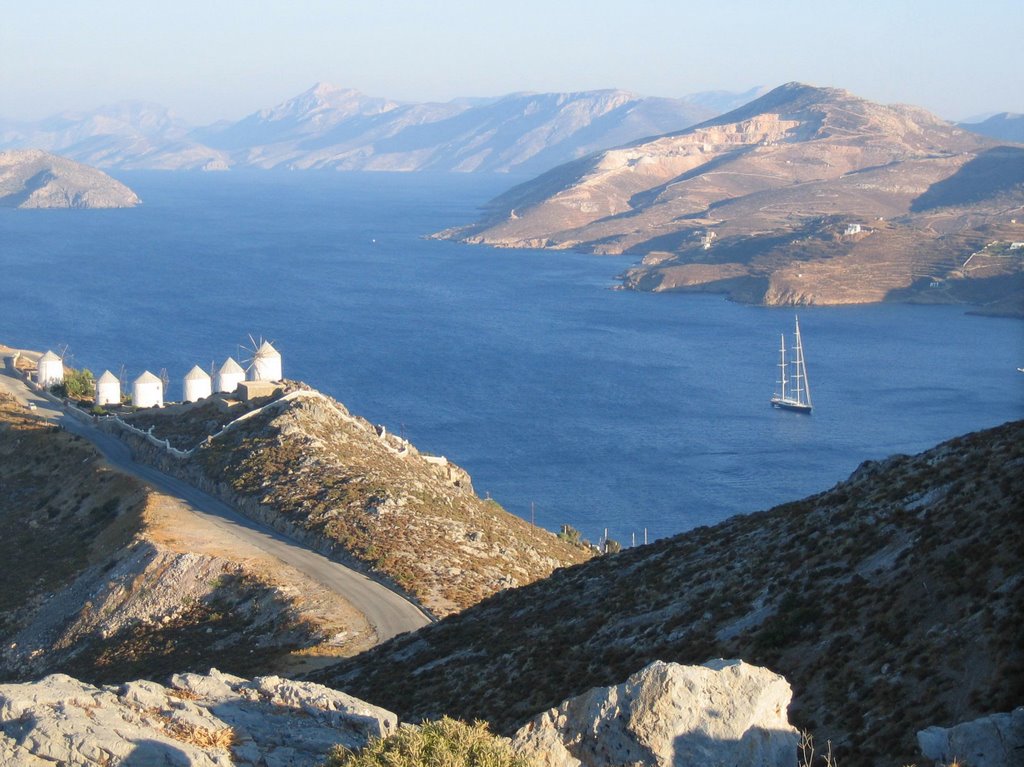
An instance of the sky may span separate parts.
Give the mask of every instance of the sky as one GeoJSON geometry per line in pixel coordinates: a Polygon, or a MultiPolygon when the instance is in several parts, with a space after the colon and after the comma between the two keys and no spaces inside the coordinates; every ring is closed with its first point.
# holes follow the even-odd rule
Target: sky
{"type": "Polygon", "coordinates": [[[34,120],[65,110],[86,110],[124,100],[155,101],[194,125],[238,118],[285,100],[322,81],[401,101],[443,101],[462,96],[497,96],[516,91],[572,91],[619,87],[646,95],[676,97],[707,90],[741,91],[793,81],[844,88],[873,101],[920,105],[945,118],[958,120],[999,111],[1024,112],[1024,2],[1020,0],[715,0],[521,0],[499,3],[488,0],[333,0],[173,0],[54,0],[44,3],[23,0],[6,3],[0,33],[0,118],[34,120]]]}

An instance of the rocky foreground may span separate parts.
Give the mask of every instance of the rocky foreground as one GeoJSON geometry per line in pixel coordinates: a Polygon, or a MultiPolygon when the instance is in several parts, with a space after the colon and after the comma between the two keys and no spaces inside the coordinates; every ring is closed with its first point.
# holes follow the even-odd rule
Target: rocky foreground
{"type": "Polygon", "coordinates": [[[137,206],[141,201],[131,189],[95,168],[38,149],[0,151],[0,207],[31,208],[123,208],[137,206]]]}
{"type": "Polygon", "coordinates": [[[788,83],[736,110],[690,128],[597,153],[556,168],[495,198],[481,222],[438,235],[502,247],[568,249],[642,256],[643,262],[622,275],[625,287],[654,291],[693,290],[727,293],[737,300],[768,304],[843,304],[895,300],[996,304],[1003,313],[1024,313],[1024,250],[1010,251],[1011,243],[1024,241],[1024,146],[1004,144],[949,124],[918,108],[875,104],[841,90],[788,83]]]}
{"type": "MultiPolygon", "coordinates": [[[[358,752],[375,739],[386,739],[402,725],[393,713],[321,685],[270,676],[248,680],[212,669],[206,674],[174,674],[166,685],[141,681],[97,688],[60,674],[30,684],[0,685],[0,759],[6,767],[43,767],[53,765],[240,767],[316,767],[330,754],[333,765],[340,752],[358,752]]],[[[697,667],[657,661],[610,687],[592,689],[536,716],[516,732],[507,748],[537,767],[701,767],[705,765],[735,765],[745,767],[789,767],[814,764],[831,749],[796,731],[786,715],[792,692],[784,677],[738,660],[716,660],[697,667]]],[[[916,735],[926,763],[948,765],[956,755],[973,767],[1013,767],[1024,742],[1024,708],[947,729],[932,727],[916,735]]],[[[424,756],[417,764],[441,764],[424,756]]]]}

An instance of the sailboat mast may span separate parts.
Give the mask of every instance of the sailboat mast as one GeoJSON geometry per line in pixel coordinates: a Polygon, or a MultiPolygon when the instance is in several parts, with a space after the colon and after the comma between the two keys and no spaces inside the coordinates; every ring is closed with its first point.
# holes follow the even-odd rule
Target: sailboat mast
{"type": "Polygon", "coordinates": [[[795,331],[797,348],[798,384],[798,401],[800,398],[799,392],[800,388],[800,379],[802,379],[802,385],[804,393],[806,397],[806,405],[811,406],[811,398],[809,385],[803,351],[798,318],[796,318],[795,331]]]}
{"type": "Polygon", "coordinates": [[[780,361],[779,365],[780,369],[781,397],[784,401],[786,397],[786,387],[787,381],[786,372],[787,364],[786,360],[784,334],[780,334],[780,361]]]}

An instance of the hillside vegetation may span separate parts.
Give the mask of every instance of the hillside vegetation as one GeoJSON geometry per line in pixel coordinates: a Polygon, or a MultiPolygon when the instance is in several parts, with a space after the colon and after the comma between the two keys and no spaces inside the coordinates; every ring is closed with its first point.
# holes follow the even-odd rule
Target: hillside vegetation
{"type": "Polygon", "coordinates": [[[134,422],[181,448],[200,445],[190,458],[181,461],[150,452],[165,468],[185,475],[273,525],[301,532],[315,545],[332,547],[395,584],[437,615],[445,615],[467,607],[500,590],[532,582],[563,566],[584,561],[591,553],[505,511],[495,502],[478,498],[465,471],[441,458],[422,455],[411,444],[351,414],[338,402],[298,384],[289,384],[290,394],[246,418],[236,420],[226,432],[203,442],[199,435],[214,433],[246,409],[210,402],[163,411],[149,411],[132,416],[134,422]]]}
{"type": "Polygon", "coordinates": [[[1024,542],[1020,500],[1024,495],[1024,421],[951,440],[919,455],[864,463],[849,479],[818,495],[559,571],[540,583],[499,594],[467,611],[316,674],[316,679],[398,712],[403,719],[447,715],[488,720],[507,735],[533,715],[592,687],[614,684],[655,659],[698,664],[715,657],[738,658],[782,673],[794,687],[793,720],[844,755],[842,766],[903,764],[915,759],[915,731],[930,725],[948,725],[1019,706],[1024,694],[1024,542]]]}

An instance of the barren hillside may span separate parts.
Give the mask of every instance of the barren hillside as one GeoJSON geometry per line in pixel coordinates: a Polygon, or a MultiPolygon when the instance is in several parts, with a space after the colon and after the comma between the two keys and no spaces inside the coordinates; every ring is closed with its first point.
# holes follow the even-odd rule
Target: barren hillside
{"type": "Polygon", "coordinates": [[[991,712],[1008,711],[1024,700],[1024,537],[1019,500],[1024,496],[1024,421],[952,440],[917,456],[864,463],[848,480],[821,494],[559,571],[540,583],[498,595],[465,612],[316,674],[318,680],[397,711],[403,719],[447,714],[488,720],[507,732],[570,695],[611,684],[655,659],[698,664],[714,657],[741,658],[783,674],[794,686],[793,720],[822,741],[831,738],[843,766],[905,764],[916,758],[915,731],[934,724],[947,726],[991,712]]]}
{"type": "Polygon", "coordinates": [[[790,83],[722,116],[683,131],[597,153],[555,169],[494,199],[481,223],[438,235],[504,247],[579,249],[605,254],[634,253],[644,259],[623,276],[625,286],[645,290],[709,290],[726,292],[741,300],[769,303],[863,303],[922,294],[922,300],[964,301],[984,294],[994,301],[1024,293],[1020,275],[1023,251],[1002,258],[979,289],[979,275],[964,267],[970,255],[990,243],[1024,241],[1024,146],[1005,146],[942,121],[919,108],[873,104],[841,90],[790,83]]]}
{"type": "Polygon", "coordinates": [[[143,454],[221,496],[272,525],[305,536],[314,547],[329,548],[398,586],[437,616],[460,610],[498,591],[532,582],[561,567],[586,560],[591,553],[505,511],[497,503],[477,497],[467,473],[443,457],[423,455],[411,444],[351,414],[341,404],[302,385],[290,384],[291,393],[241,420],[245,406],[216,397],[204,403],[162,411],[143,411],[130,419],[182,449],[199,446],[188,459],[169,458],[158,451],[143,454]],[[210,440],[204,439],[230,422],[233,426],[210,440]]]}
{"type": "Polygon", "coordinates": [[[201,518],[174,499],[153,492],[133,478],[110,469],[90,444],[49,424],[6,399],[0,400],[0,520],[6,533],[0,540],[0,556],[5,564],[3,587],[0,591],[0,679],[26,679],[61,670],[95,682],[122,681],[140,676],[151,678],[186,669],[206,671],[211,665],[245,674],[293,670],[307,656],[351,654],[371,646],[376,639],[362,616],[341,598],[201,518]]]}

